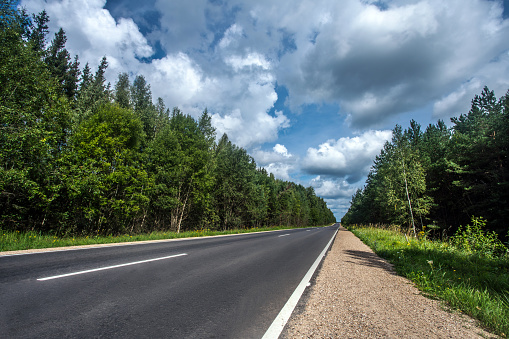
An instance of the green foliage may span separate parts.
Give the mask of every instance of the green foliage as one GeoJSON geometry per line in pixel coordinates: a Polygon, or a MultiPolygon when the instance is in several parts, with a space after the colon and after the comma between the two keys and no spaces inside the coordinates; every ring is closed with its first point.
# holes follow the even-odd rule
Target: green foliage
{"type": "Polygon", "coordinates": [[[67,143],[71,118],[69,102],[59,92],[57,83],[40,57],[40,53],[25,39],[29,34],[27,16],[23,13],[12,12],[13,4],[9,2],[2,2],[0,20],[1,24],[0,37],[2,44],[0,51],[0,212],[0,222],[5,228],[24,229],[35,227],[46,229],[48,221],[58,217],[59,212],[53,208],[60,186],[58,162],[67,143]]]}
{"type": "Polygon", "coordinates": [[[467,215],[480,215],[489,221],[489,227],[502,235],[506,234],[509,215],[509,117],[508,95],[497,101],[493,92],[485,88],[480,96],[475,95],[471,109],[468,114],[452,119],[454,133],[451,140],[452,153],[449,163],[450,171],[455,174],[453,183],[461,192],[459,203],[467,215]]]}
{"type": "Polygon", "coordinates": [[[472,253],[476,253],[490,257],[496,257],[507,253],[508,250],[502,243],[495,232],[485,231],[486,221],[481,217],[472,217],[471,224],[467,224],[465,227],[460,226],[451,240],[453,244],[459,248],[472,253]]]}
{"type": "Polygon", "coordinates": [[[72,201],[74,224],[79,226],[78,231],[88,233],[95,231],[99,233],[105,222],[111,231],[117,233],[135,229],[133,221],[140,218],[146,208],[149,199],[143,192],[150,183],[147,173],[140,164],[141,159],[138,149],[143,137],[141,121],[134,116],[133,112],[112,104],[106,104],[81,124],[72,139],[72,150],[67,156],[68,165],[67,188],[69,197],[72,201]]]}
{"type": "Polygon", "coordinates": [[[115,86],[114,101],[121,107],[127,109],[131,108],[131,104],[130,87],[129,77],[127,73],[119,73],[118,80],[115,86]]]}

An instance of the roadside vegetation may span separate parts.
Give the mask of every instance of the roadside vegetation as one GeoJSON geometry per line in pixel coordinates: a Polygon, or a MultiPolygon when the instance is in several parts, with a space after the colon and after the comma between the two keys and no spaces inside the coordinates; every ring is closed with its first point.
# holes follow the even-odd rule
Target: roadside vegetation
{"type": "Polygon", "coordinates": [[[147,234],[139,234],[131,235],[127,234],[119,235],[72,236],[60,237],[53,235],[44,234],[31,231],[27,232],[13,231],[2,231],[0,228],[0,252],[34,249],[51,248],[59,247],[117,243],[143,241],[173,239],[211,236],[259,232],[280,230],[297,228],[301,227],[294,227],[277,226],[273,227],[269,227],[225,230],[221,231],[206,229],[187,231],[178,233],[174,232],[154,232],[147,234]]]}
{"type": "Polygon", "coordinates": [[[458,310],[479,320],[481,324],[498,335],[506,338],[509,334],[509,255],[508,250],[493,233],[484,231],[485,221],[481,218],[473,218],[468,225],[459,229],[452,237],[446,240],[430,240],[431,229],[424,227],[417,237],[408,236],[397,227],[366,227],[353,225],[347,227],[378,255],[393,263],[397,273],[411,280],[426,296],[445,301],[451,311],[458,310]]]}

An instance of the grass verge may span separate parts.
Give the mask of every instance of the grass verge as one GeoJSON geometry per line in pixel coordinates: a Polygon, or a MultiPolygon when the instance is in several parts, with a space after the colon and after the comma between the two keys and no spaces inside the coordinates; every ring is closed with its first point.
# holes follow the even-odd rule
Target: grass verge
{"type": "Polygon", "coordinates": [[[479,320],[484,327],[505,338],[509,333],[509,255],[498,258],[492,258],[460,250],[446,242],[423,239],[407,239],[400,232],[374,228],[348,228],[378,255],[386,259],[394,265],[397,273],[413,281],[416,285],[426,296],[444,301],[454,310],[458,310],[479,320]]]}
{"type": "Polygon", "coordinates": [[[153,232],[148,234],[107,236],[79,236],[62,237],[34,232],[25,232],[0,230],[0,252],[33,249],[73,246],[100,244],[118,243],[125,242],[155,240],[195,237],[199,237],[220,235],[248,233],[296,228],[288,226],[286,227],[271,227],[261,228],[241,229],[221,231],[207,230],[209,229],[189,231],[179,233],[173,232],[153,232]]]}

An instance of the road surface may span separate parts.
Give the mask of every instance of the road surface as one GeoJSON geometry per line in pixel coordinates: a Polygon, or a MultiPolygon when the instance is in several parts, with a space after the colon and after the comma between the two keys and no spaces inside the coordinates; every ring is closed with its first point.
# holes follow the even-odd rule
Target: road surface
{"type": "Polygon", "coordinates": [[[299,229],[219,237],[197,238],[186,240],[42,253],[14,256],[0,256],[0,332],[3,338],[261,338],[321,252],[336,232],[337,224],[331,227],[299,229]]]}

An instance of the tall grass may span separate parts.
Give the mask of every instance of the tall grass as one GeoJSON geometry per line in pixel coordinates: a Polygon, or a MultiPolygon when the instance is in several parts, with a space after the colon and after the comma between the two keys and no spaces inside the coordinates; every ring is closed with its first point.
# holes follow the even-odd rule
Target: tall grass
{"type": "Polygon", "coordinates": [[[484,326],[500,336],[505,337],[509,334],[509,255],[506,254],[498,257],[488,256],[458,248],[450,243],[443,241],[432,241],[425,238],[418,239],[412,238],[406,239],[404,235],[396,231],[372,228],[354,228],[350,230],[379,255],[394,264],[397,273],[413,281],[420,290],[427,296],[445,301],[451,308],[459,310],[479,320],[484,326]]]}
{"type": "Polygon", "coordinates": [[[219,231],[206,229],[196,230],[178,233],[174,232],[153,232],[149,234],[106,236],[69,236],[63,237],[35,232],[25,232],[0,230],[0,251],[9,251],[34,249],[86,245],[116,243],[138,241],[157,240],[209,236],[235,234],[257,232],[296,228],[287,226],[283,227],[277,227],[256,228],[219,231]]]}

